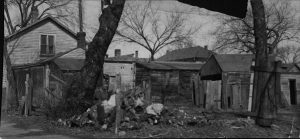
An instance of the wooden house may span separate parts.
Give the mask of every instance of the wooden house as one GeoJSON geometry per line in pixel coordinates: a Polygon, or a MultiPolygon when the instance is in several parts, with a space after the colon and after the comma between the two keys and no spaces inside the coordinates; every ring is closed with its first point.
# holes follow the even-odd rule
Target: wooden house
{"type": "Polygon", "coordinates": [[[198,70],[201,68],[202,64],[193,62],[173,62],[169,61],[167,62],[157,61],[152,62],[136,62],[136,77],[135,82],[137,85],[142,84],[149,84],[151,87],[151,91],[150,98],[151,96],[151,101],[155,102],[156,101],[164,103],[168,103],[169,102],[177,104],[181,103],[183,104],[192,103],[195,96],[193,89],[193,82],[192,82],[194,75],[198,74],[198,70]]]}
{"type": "Polygon", "coordinates": [[[207,94],[201,96],[206,96],[203,102],[206,104],[202,105],[206,108],[211,109],[218,108],[216,109],[235,110],[248,110],[250,84],[251,72],[251,68],[253,61],[253,55],[233,54],[221,54],[217,55],[211,55],[207,62],[203,66],[200,72],[201,80],[206,80],[207,84],[206,91],[201,93],[207,94]]]}
{"type": "Polygon", "coordinates": [[[116,75],[119,74],[120,74],[121,80],[121,88],[126,90],[135,87],[135,73],[136,75],[135,68],[135,64],[137,61],[141,61],[145,62],[149,59],[145,58],[139,58],[138,55],[138,51],[135,52],[135,54],[121,55],[121,50],[119,49],[115,49],[115,53],[114,57],[106,57],[105,60],[103,67],[103,73],[109,75],[110,82],[109,84],[110,90],[115,90],[116,88],[116,75]]]}
{"type": "MultiPolygon", "coordinates": [[[[32,95],[34,105],[43,105],[43,99],[46,99],[52,96],[52,98],[59,96],[61,96],[61,93],[57,92],[59,94],[50,94],[55,86],[55,88],[59,87],[57,84],[52,82],[55,75],[57,78],[61,77],[61,74],[56,64],[52,64],[50,61],[62,56],[66,58],[83,59],[85,58],[83,54],[85,51],[85,46],[78,48],[78,36],[73,32],[55,19],[50,16],[47,16],[39,20],[26,27],[21,29],[15,33],[5,38],[7,43],[8,51],[14,73],[16,78],[18,93],[18,99],[25,95],[26,90],[26,86],[25,82],[32,85],[30,89],[31,89],[33,93],[32,95]],[[52,78],[51,75],[54,75],[52,78]]],[[[15,95],[10,94],[11,97],[15,97],[15,95]]]]}
{"type": "Polygon", "coordinates": [[[283,94],[285,104],[290,105],[295,105],[300,104],[300,69],[299,65],[295,64],[282,64],[281,81],[281,91],[283,94]]]}
{"type": "MultiPolygon", "coordinates": [[[[253,84],[254,72],[252,66],[256,65],[255,64],[254,59],[254,55],[244,54],[221,54],[217,55],[212,55],[208,60],[206,64],[204,64],[200,71],[201,80],[207,82],[204,93],[200,91],[200,96],[206,96],[201,98],[201,102],[204,102],[203,106],[208,109],[213,108],[217,108],[226,110],[243,111],[251,111],[252,102],[253,84]]],[[[278,105],[282,106],[283,105],[287,106],[299,104],[300,83],[300,67],[296,64],[282,64],[279,69],[280,75],[280,93],[281,99],[278,105]]]]}

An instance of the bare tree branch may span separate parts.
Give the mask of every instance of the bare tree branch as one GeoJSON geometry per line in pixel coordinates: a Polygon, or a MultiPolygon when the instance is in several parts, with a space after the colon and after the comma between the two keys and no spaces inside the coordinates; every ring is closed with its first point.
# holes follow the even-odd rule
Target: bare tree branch
{"type": "MultiPolygon", "coordinates": [[[[288,1],[275,0],[269,2],[266,6],[266,15],[267,31],[268,45],[267,43],[269,53],[274,53],[282,41],[288,40],[289,41],[299,42],[300,28],[295,21],[297,20],[295,14],[296,14],[295,9],[293,9],[290,2],[288,1]]],[[[246,18],[242,19],[233,17],[228,17],[222,18],[223,23],[214,33],[217,37],[217,42],[215,46],[214,50],[222,51],[227,50],[236,50],[242,52],[246,52],[243,50],[249,50],[249,53],[255,53],[254,44],[253,20],[253,16],[250,8],[246,18]]]]}
{"type": "Polygon", "coordinates": [[[186,20],[181,12],[176,12],[165,15],[162,15],[155,9],[151,6],[151,1],[146,1],[148,2],[143,1],[143,2],[130,3],[126,3],[125,9],[124,9],[122,17],[119,28],[118,27],[117,37],[122,38],[125,42],[135,43],[147,49],[151,54],[151,59],[154,60],[154,56],[158,51],[167,46],[175,45],[175,43],[187,40],[200,29],[188,28],[185,26],[186,20]]]}

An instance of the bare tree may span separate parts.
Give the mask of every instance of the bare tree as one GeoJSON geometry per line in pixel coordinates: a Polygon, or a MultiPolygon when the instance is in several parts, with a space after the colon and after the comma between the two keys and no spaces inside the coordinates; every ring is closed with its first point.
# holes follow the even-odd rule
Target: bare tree
{"type": "Polygon", "coordinates": [[[26,27],[35,17],[37,20],[47,15],[51,15],[56,18],[63,18],[65,17],[70,16],[70,8],[62,8],[67,6],[72,0],[4,0],[4,12],[5,14],[4,19],[8,33],[8,34],[12,34],[16,32],[17,28],[21,28],[26,27]],[[13,19],[11,12],[10,8],[14,9],[15,7],[17,10],[17,19],[15,22],[13,19]],[[34,16],[34,14],[37,14],[37,17],[34,16]],[[58,10],[55,13],[54,10],[58,10]]]}
{"type": "MultiPolygon", "coordinates": [[[[300,32],[299,31],[300,27],[296,21],[300,21],[295,15],[296,13],[295,9],[291,5],[290,1],[278,0],[268,1],[269,3],[266,4],[265,16],[267,28],[267,44],[269,53],[274,53],[274,49],[277,48],[279,43],[286,40],[300,42],[299,37],[300,32]]],[[[232,17],[227,17],[223,18],[223,23],[215,32],[217,39],[216,45],[214,49],[222,51],[230,50],[237,50],[238,52],[251,53],[255,53],[255,49],[254,44],[255,44],[254,35],[253,16],[252,9],[249,9],[247,15],[244,19],[232,17]]]]}
{"type": "Polygon", "coordinates": [[[196,28],[188,28],[184,25],[187,19],[183,14],[179,12],[175,12],[164,15],[160,14],[157,10],[152,7],[151,0],[146,3],[141,4],[137,2],[133,3],[126,3],[126,4],[120,23],[118,30],[116,33],[119,40],[137,44],[143,47],[149,51],[151,55],[151,60],[154,60],[154,55],[164,47],[172,45],[176,43],[185,41],[193,35],[198,29],[196,28]]]}
{"type": "Polygon", "coordinates": [[[98,30],[91,42],[88,46],[88,50],[86,52],[86,57],[83,68],[82,67],[81,74],[81,78],[80,82],[82,83],[83,87],[83,91],[86,99],[90,102],[93,98],[95,89],[97,85],[98,85],[102,86],[104,58],[111,42],[113,38],[118,27],[124,6],[125,0],[113,0],[111,4],[109,0],[103,7],[103,10],[101,15],[98,20],[99,20],[100,25],[98,30]]]}
{"type": "Polygon", "coordinates": [[[300,47],[298,46],[293,45],[289,45],[284,47],[279,47],[277,50],[277,57],[278,57],[285,63],[300,63],[300,47]]]}

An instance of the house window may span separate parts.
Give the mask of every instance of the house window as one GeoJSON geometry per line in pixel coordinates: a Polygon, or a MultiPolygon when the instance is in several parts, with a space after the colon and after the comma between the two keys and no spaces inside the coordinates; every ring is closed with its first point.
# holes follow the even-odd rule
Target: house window
{"type": "Polygon", "coordinates": [[[40,42],[41,52],[39,53],[43,56],[53,56],[55,53],[54,49],[55,51],[54,35],[41,35],[40,42]]]}

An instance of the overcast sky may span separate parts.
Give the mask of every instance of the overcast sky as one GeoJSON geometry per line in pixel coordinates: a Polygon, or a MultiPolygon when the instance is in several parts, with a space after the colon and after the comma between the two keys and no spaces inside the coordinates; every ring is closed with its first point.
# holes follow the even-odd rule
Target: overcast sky
{"type": "MultiPolygon", "coordinates": [[[[196,45],[202,46],[207,45],[211,48],[215,41],[214,36],[210,35],[219,24],[218,16],[219,17],[228,15],[221,14],[216,12],[212,12],[204,9],[180,3],[175,0],[164,0],[156,1],[158,0],[153,0],[153,3],[163,15],[173,11],[175,7],[175,9],[179,9],[187,13],[186,15],[190,17],[188,24],[193,25],[202,25],[202,26],[198,33],[194,37],[194,41],[196,45]],[[201,14],[198,13],[201,12],[201,14]]],[[[84,5],[85,18],[85,22],[88,26],[86,27],[98,27],[98,22],[97,18],[101,12],[99,7],[100,3],[98,0],[85,0],[84,5]]],[[[134,53],[137,49],[139,52],[139,57],[149,57],[150,53],[142,47],[132,43],[129,44],[125,43],[112,43],[107,53],[110,57],[114,55],[114,49],[121,49],[121,53],[122,55],[134,53]]],[[[300,17],[300,0],[290,0],[298,11],[297,16],[300,17]]],[[[157,53],[155,56],[156,57],[162,56],[165,52],[167,48],[157,53]]],[[[94,32],[88,32],[90,37],[94,36],[94,32]]],[[[131,0],[128,2],[134,2],[137,0],[131,0]]],[[[247,5],[250,6],[250,4],[247,5]]]]}
{"type": "MultiPolygon", "coordinates": [[[[208,45],[209,49],[214,44],[215,40],[214,36],[210,35],[219,24],[220,19],[219,21],[218,17],[226,16],[228,15],[221,14],[216,12],[212,12],[205,9],[183,4],[175,0],[152,0],[154,7],[156,7],[161,14],[167,14],[175,9],[182,11],[189,17],[187,24],[187,26],[202,25],[199,31],[194,37],[194,43],[201,46],[208,45]]],[[[84,28],[87,33],[87,37],[92,38],[97,30],[99,25],[98,18],[101,13],[100,8],[100,0],[83,0],[84,22],[84,28]]],[[[131,54],[135,52],[136,50],[139,51],[139,57],[145,57],[149,58],[150,54],[147,50],[142,47],[135,44],[130,43],[119,43],[113,42],[109,48],[108,52],[107,52],[110,57],[114,55],[114,49],[121,49],[121,55],[131,54]]],[[[292,1],[292,5],[297,9],[297,15],[300,19],[300,0],[288,0],[292,1]]],[[[155,56],[156,58],[165,54],[166,48],[158,52],[155,56]]],[[[77,26],[70,26],[69,28],[75,32],[79,31],[77,26]]],[[[135,2],[139,1],[140,2],[146,0],[127,0],[127,2],[135,2]]],[[[74,4],[76,9],[77,4],[74,4]]],[[[263,0],[266,1],[272,1],[270,0],[263,0]]],[[[78,0],[74,0],[75,3],[78,0]]],[[[250,4],[247,5],[250,6],[250,4]]]]}

